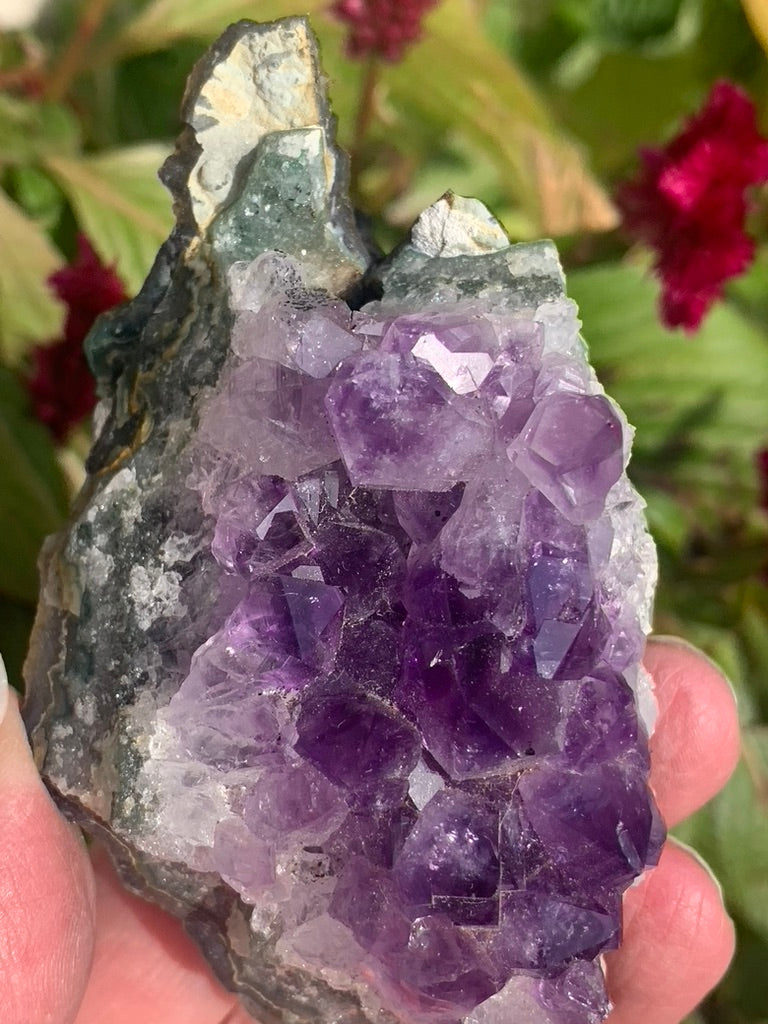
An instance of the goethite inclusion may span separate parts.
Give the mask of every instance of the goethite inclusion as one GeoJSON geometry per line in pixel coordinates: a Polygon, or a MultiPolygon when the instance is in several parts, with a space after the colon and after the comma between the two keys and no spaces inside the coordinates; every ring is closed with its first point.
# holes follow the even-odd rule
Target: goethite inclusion
{"type": "Polygon", "coordinates": [[[234,26],[196,69],[185,114],[197,138],[182,145],[168,172],[180,221],[139,298],[91,336],[90,352],[105,397],[89,483],[69,533],[51,541],[44,565],[44,595],[29,670],[28,722],[39,762],[61,806],[106,841],[130,884],[182,916],[219,975],[265,1023],[592,1024],[608,1013],[599,956],[619,943],[621,894],[658,855],[664,834],[648,789],[647,729],[653,706],[640,666],[656,566],[639,499],[624,475],[630,431],[589,368],[552,245],[510,246],[496,222],[475,202],[446,197],[421,216],[409,243],[360,282],[367,260],[339,186],[311,39],[302,20],[234,26]]]}

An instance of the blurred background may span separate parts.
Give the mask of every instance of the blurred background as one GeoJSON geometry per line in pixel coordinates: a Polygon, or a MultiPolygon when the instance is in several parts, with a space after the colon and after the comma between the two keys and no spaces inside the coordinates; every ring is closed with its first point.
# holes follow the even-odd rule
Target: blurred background
{"type": "Polygon", "coordinates": [[[678,832],[706,857],[722,881],[739,936],[739,951],[728,977],[687,1024],[768,1024],[768,371],[768,2],[764,0],[441,0],[158,0],[0,0],[0,646],[17,687],[37,595],[36,555],[44,536],[60,527],[82,479],[94,394],[80,346],[95,315],[136,292],[171,224],[170,202],[155,174],[173,144],[186,76],[195,60],[230,21],[309,13],[319,38],[342,143],[351,155],[353,197],[381,249],[395,245],[421,210],[448,189],[484,200],[516,241],[548,236],[557,240],[597,372],[637,429],[630,475],[645,498],[662,565],[655,628],[696,642],[722,666],[737,691],[744,734],[742,763],[724,793],[678,832]],[[683,201],[671,206],[662,171],[671,168],[683,201]],[[709,278],[697,281],[692,254],[704,252],[709,278]]]}

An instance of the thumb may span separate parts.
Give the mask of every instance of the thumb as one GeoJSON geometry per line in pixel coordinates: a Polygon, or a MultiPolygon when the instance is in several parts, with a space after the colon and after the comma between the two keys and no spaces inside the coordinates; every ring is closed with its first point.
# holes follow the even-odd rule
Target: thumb
{"type": "Polygon", "coordinates": [[[0,1004],[2,1024],[72,1024],[87,981],[93,944],[93,881],[88,857],[78,834],[61,818],[40,780],[32,758],[13,692],[9,690],[4,667],[0,658],[0,1004]]]}

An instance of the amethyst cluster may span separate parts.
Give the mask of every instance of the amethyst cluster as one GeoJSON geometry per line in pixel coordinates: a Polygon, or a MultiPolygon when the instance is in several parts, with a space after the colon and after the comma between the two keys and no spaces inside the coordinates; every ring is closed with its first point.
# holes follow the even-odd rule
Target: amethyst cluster
{"type": "Polygon", "coordinates": [[[193,69],[183,107],[184,131],[164,170],[178,220],[137,299],[97,324],[86,345],[101,396],[88,479],[66,530],[48,540],[41,562],[41,601],[26,673],[25,717],[37,763],[59,806],[106,845],[126,884],[181,918],[218,976],[263,1024],[597,1024],[609,1011],[599,956],[619,943],[621,894],[658,855],[663,833],[647,783],[654,696],[640,667],[657,566],[640,499],[625,475],[631,429],[594,377],[552,243],[513,245],[482,204],[448,194],[423,213],[406,241],[388,259],[373,258],[356,228],[313,36],[304,19],[232,25],[193,69]]]}
{"type": "Polygon", "coordinates": [[[621,893],[658,855],[663,833],[647,787],[648,743],[632,688],[644,636],[638,616],[616,593],[616,566],[610,559],[629,489],[623,478],[625,425],[585,365],[564,347],[556,302],[533,317],[507,313],[472,300],[421,312],[371,307],[353,315],[346,303],[306,291],[291,260],[269,253],[230,272],[234,320],[231,357],[216,391],[203,402],[199,432],[187,455],[193,466],[188,482],[216,524],[211,547],[237,603],[223,625],[198,651],[164,718],[182,753],[213,773],[228,809],[197,859],[279,924],[283,946],[301,958],[309,947],[326,972],[354,967],[367,976],[385,1004],[409,1020],[456,1021],[519,975],[542,980],[537,994],[558,1022],[599,1021],[608,1011],[596,956],[619,943],[621,893]]]}

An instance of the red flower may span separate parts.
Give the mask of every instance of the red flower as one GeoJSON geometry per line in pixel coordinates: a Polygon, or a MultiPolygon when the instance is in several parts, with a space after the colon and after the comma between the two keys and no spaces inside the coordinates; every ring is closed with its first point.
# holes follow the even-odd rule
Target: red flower
{"type": "Polygon", "coordinates": [[[347,42],[347,52],[353,57],[376,55],[393,62],[400,60],[406,47],[420,38],[422,20],[427,11],[436,5],[439,0],[339,0],[330,8],[336,16],[350,26],[350,33],[347,42]]]}
{"type": "Polygon", "coordinates": [[[768,141],[757,132],[754,106],[746,95],[727,81],[715,84],[704,107],[665,148],[641,150],[643,166],[637,178],[620,189],[618,199],[627,229],[656,250],[654,267],[662,282],[661,317],[666,326],[696,330],[713,302],[721,296],[724,282],[746,270],[754,256],[754,242],[744,231],[747,208],[746,188],[768,180],[768,141]]]}
{"type": "Polygon", "coordinates": [[[90,413],[96,401],[94,382],[83,353],[83,341],[99,314],[127,299],[123,285],[111,269],[101,263],[87,239],[81,235],[78,239],[78,254],[74,262],[51,275],[49,283],[67,307],[64,336],[50,345],[34,349],[32,355],[33,365],[28,387],[33,414],[49,428],[56,440],[62,441],[73,427],[90,413]]]}

